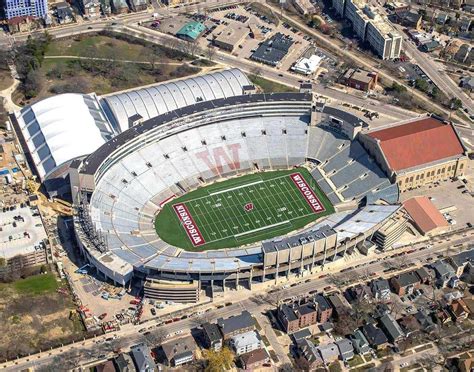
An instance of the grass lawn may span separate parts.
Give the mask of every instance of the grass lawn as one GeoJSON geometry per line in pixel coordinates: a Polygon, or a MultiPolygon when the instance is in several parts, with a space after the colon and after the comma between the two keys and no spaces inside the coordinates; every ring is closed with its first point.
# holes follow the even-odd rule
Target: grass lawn
{"type": "Polygon", "coordinates": [[[44,60],[39,70],[39,75],[35,98],[26,101],[20,90],[15,91],[14,100],[19,105],[30,104],[53,95],[64,93],[89,93],[94,92],[101,95],[178,78],[182,78],[200,72],[202,67],[189,65],[192,60],[178,51],[172,51],[163,47],[149,44],[143,45],[144,41],[129,37],[130,41],[124,40],[118,35],[83,35],[72,38],[62,39],[54,39],[49,46],[44,60]],[[86,59],[69,58],[66,56],[86,57],[86,59]],[[104,58],[112,61],[95,60],[91,58],[104,58]],[[50,56],[59,56],[59,58],[46,58],[50,56]]]}
{"type": "Polygon", "coordinates": [[[25,279],[21,279],[12,283],[13,288],[21,295],[37,295],[49,293],[53,292],[59,287],[58,283],[54,274],[50,273],[46,274],[42,274],[29,277],[25,279]]]}
{"type": "Polygon", "coordinates": [[[352,359],[348,361],[348,363],[350,367],[354,367],[359,365],[363,363],[364,363],[364,361],[360,355],[355,355],[352,359]]]}
{"type": "Polygon", "coordinates": [[[284,234],[303,227],[314,220],[333,213],[334,208],[306,168],[252,174],[228,180],[195,190],[177,199],[167,202],[156,218],[155,225],[158,234],[164,241],[187,250],[198,251],[240,246],[284,234]],[[319,202],[320,210],[314,210],[290,176],[295,173],[299,175],[313,192],[319,202]]]}
{"type": "Polygon", "coordinates": [[[159,58],[158,62],[172,62],[168,50],[158,46],[152,48],[139,44],[130,43],[124,40],[103,35],[85,35],[85,36],[63,39],[56,39],[52,41],[45,56],[86,56],[98,58],[109,58],[119,60],[127,60],[148,62],[154,56],[159,58]]]}
{"type": "Polygon", "coordinates": [[[297,92],[298,90],[282,84],[254,75],[249,75],[249,79],[250,79],[252,83],[261,88],[264,93],[268,93],[275,92],[275,93],[282,92],[297,92]]]}

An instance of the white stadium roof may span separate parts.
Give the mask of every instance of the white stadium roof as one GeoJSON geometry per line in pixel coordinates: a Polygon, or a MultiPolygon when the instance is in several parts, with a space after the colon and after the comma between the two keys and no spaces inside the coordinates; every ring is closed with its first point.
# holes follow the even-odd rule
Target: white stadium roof
{"type": "Polygon", "coordinates": [[[117,126],[117,130],[121,132],[129,129],[129,118],[138,114],[145,120],[152,118],[170,111],[200,102],[222,98],[226,98],[243,94],[243,86],[252,84],[244,73],[238,69],[230,69],[212,73],[155,85],[144,88],[102,97],[101,103],[111,122],[117,126]]]}
{"type": "Polygon", "coordinates": [[[61,94],[41,101],[25,108],[16,113],[18,123],[33,161],[42,180],[58,167],[73,159],[89,154],[94,151],[108,140],[111,134],[110,126],[100,108],[95,95],[69,94],[61,94]]]}

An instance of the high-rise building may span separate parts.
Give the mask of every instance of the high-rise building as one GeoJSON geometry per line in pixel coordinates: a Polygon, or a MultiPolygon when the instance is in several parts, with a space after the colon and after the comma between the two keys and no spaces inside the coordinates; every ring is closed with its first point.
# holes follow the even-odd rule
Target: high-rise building
{"type": "Polygon", "coordinates": [[[30,16],[38,18],[44,18],[47,14],[48,9],[48,5],[47,0],[4,0],[4,12],[6,19],[11,19],[17,17],[30,16]]]}
{"type": "Polygon", "coordinates": [[[402,44],[402,36],[389,24],[387,20],[378,13],[375,8],[369,6],[365,0],[333,0],[332,4],[338,14],[351,22],[354,32],[362,41],[367,42],[379,57],[383,59],[390,59],[399,58],[402,44]]]}

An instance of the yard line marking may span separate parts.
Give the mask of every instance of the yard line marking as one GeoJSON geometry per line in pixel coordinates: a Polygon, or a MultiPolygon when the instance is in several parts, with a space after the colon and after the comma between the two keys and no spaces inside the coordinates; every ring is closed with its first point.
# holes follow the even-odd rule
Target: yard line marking
{"type": "Polygon", "coordinates": [[[278,223],[261,227],[256,229],[243,232],[239,234],[235,234],[234,237],[237,237],[253,233],[259,231],[263,230],[277,226],[284,224],[286,224],[290,222],[289,220],[285,220],[287,221],[282,221],[278,223]]]}
{"type": "Polygon", "coordinates": [[[208,194],[211,195],[215,195],[231,191],[251,186],[265,182],[263,180],[259,180],[254,182],[242,185],[227,189],[208,194]]]}

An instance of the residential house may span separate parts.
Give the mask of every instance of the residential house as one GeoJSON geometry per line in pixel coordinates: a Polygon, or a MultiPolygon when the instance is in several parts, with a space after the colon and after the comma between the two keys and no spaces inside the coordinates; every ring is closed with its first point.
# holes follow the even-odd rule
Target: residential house
{"type": "Polygon", "coordinates": [[[324,296],[320,294],[316,294],[313,299],[313,303],[317,304],[317,319],[319,323],[324,323],[328,322],[332,315],[332,307],[324,296]]]}
{"type": "Polygon", "coordinates": [[[418,277],[419,279],[421,284],[430,284],[432,279],[432,278],[428,271],[423,267],[422,267],[420,268],[419,268],[414,271],[418,277]]]}
{"type": "Polygon", "coordinates": [[[414,314],[414,315],[417,320],[420,324],[421,328],[426,332],[430,333],[436,330],[436,325],[433,321],[432,317],[427,313],[424,311],[420,311],[414,314]]]}
{"type": "Polygon", "coordinates": [[[306,339],[296,341],[296,361],[298,365],[302,370],[307,371],[312,371],[323,365],[324,363],[317,349],[312,342],[306,339]]]}
{"type": "Polygon", "coordinates": [[[150,350],[147,345],[143,344],[139,344],[131,347],[131,352],[133,359],[135,363],[136,371],[139,372],[154,372],[156,366],[154,361],[151,355],[150,350]]]}
{"type": "Polygon", "coordinates": [[[357,285],[349,288],[347,291],[348,296],[351,303],[362,302],[371,303],[373,300],[373,295],[371,290],[369,286],[365,284],[359,284],[357,285]]]}
{"type": "Polygon", "coordinates": [[[369,323],[362,327],[362,331],[367,339],[368,341],[370,346],[375,349],[380,349],[386,347],[388,343],[388,340],[384,332],[379,328],[375,326],[371,323],[369,323]]]}
{"type": "Polygon", "coordinates": [[[236,354],[239,355],[253,351],[262,347],[262,341],[259,335],[256,331],[253,330],[248,332],[240,334],[233,336],[230,340],[230,344],[235,351],[236,354]]]}
{"type": "Polygon", "coordinates": [[[321,345],[316,348],[318,351],[324,363],[327,365],[339,359],[339,351],[337,345],[334,343],[328,343],[330,344],[321,345]]]}
{"type": "Polygon", "coordinates": [[[421,29],[422,21],[422,15],[414,11],[407,10],[407,11],[400,12],[396,13],[396,16],[399,23],[404,26],[407,27],[414,29],[420,30],[421,29]]]}
{"type": "Polygon", "coordinates": [[[371,289],[375,299],[378,300],[389,300],[390,298],[390,289],[388,281],[385,279],[374,279],[370,284],[371,289]]]}
{"type": "Polygon", "coordinates": [[[434,262],[431,266],[435,272],[436,278],[436,284],[440,287],[445,287],[448,283],[452,277],[454,277],[456,273],[453,267],[443,260],[439,260],[439,261],[434,262]]]}
{"type": "Polygon", "coordinates": [[[101,8],[100,0],[82,0],[82,10],[84,17],[91,20],[99,18],[101,14],[100,13],[100,6],[101,8]]]}
{"type": "Polygon", "coordinates": [[[31,31],[35,26],[34,17],[30,16],[18,16],[7,20],[7,23],[8,29],[10,33],[25,32],[31,31]]]}
{"type": "Polygon", "coordinates": [[[195,353],[197,346],[192,336],[187,336],[181,338],[164,343],[161,346],[166,359],[166,364],[172,367],[176,367],[192,362],[195,358],[195,353]]]}
{"type": "Polygon", "coordinates": [[[443,297],[447,305],[451,304],[453,300],[459,299],[463,297],[463,293],[457,290],[455,290],[448,292],[444,293],[443,297]]]}
{"type": "Polygon", "coordinates": [[[240,355],[240,360],[242,367],[245,371],[251,371],[257,369],[263,365],[270,362],[270,358],[268,354],[265,349],[260,348],[250,352],[240,355]]]}
{"type": "Polygon", "coordinates": [[[133,11],[137,12],[141,11],[146,10],[148,5],[147,0],[130,0],[130,7],[133,11]]]}
{"type": "Polygon", "coordinates": [[[127,0],[111,0],[112,9],[113,13],[117,14],[128,13],[129,9],[128,5],[126,1],[127,0]]]}
{"type": "Polygon", "coordinates": [[[288,333],[292,333],[300,329],[300,328],[304,328],[317,322],[317,311],[316,306],[312,303],[307,303],[302,305],[293,304],[291,305],[283,304],[279,306],[277,312],[277,316],[284,330],[288,333]]]}
{"type": "Polygon", "coordinates": [[[55,4],[56,10],[56,16],[58,20],[59,24],[66,24],[70,23],[74,21],[74,17],[71,6],[66,2],[60,2],[55,4]]]}
{"type": "Polygon", "coordinates": [[[362,355],[370,352],[370,347],[369,343],[367,339],[361,330],[357,329],[351,336],[350,334],[350,339],[355,350],[357,354],[362,354],[362,355]]]}
{"type": "Polygon", "coordinates": [[[420,284],[420,280],[417,274],[413,272],[408,272],[395,276],[390,279],[390,283],[395,293],[400,296],[404,296],[410,294],[412,294],[415,289],[419,288],[420,284]]]}
{"type": "Polygon", "coordinates": [[[452,321],[451,315],[450,315],[446,309],[438,309],[434,314],[434,316],[437,322],[440,324],[444,325],[452,321]]]}
{"type": "Polygon", "coordinates": [[[351,308],[347,301],[343,298],[341,294],[337,293],[335,293],[328,296],[328,300],[331,305],[333,309],[333,314],[337,317],[339,318],[345,315],[349,315],[351,311],[351,308]]]}
{"type": "Polygon", "coordinates": [[[114,359],[115,368],[117,372],[135,372],[135,367],[133,361],[131,357],[128,353],[123,353],[118,356],[118,357],[114,359]]]}
{"type": "Polygon", "coordinates": [[[461,321],[467,319],[470,313],[470,312],[466,304],[463,300],[464,299],[458,299],[453,301],[449,307],[449,310],[456,322],[461,321]]]}
{"type": "Polygon", "coordinates": [[[305,328],[295,332],[291,335],[295,343],[300,340],[304,339],[308,339],[311,338],[312,335],[309,329],[307,328],[305,328]]]}
{"type": "Polygon", "coordinates": [[[470,92],[473,92],[474,90],[474,76],[466,76],[462,78],[460,82],[460,86],[464,89],[470,92]]]}
{"type": "Polygon", "coordinates": [[[404,336],[403,330],[402,330],[400,326],[394,318],[390,314],[386,314],[380,318],[380,323],[381,327],[387,336],[390,342],[395,343],[396,343],[401,340],[404,336]]]}
{"type": "Polygon", "coordinates": [[[421,44],[420,49],[422,51],[426,53],[429,53],[441,48],[441,44],[436,40],[432,40],[434,39],[430,40],[421,44]]]}
{"type": "Polygon", "coordinates": [[[106,16],[110,16],[112,13],[112,11],[111,0],[99,0],[100,2],[100,8],[102,13],[106,16]]]}
{"type": "MultiPolygon", "coordinates": [[[[446,261],[454,268],[456,277],[460,277],[464,272],[465,268],[469,265],[474,265],[474,249],[470,249],[470,250],[465,251],[453,256],[449,257],[446,261]]],[[[473,80],[473,84],[474,82],[474,78],[470,78],[473,80]]]]}
{"type": "Polygon", "coordinates": [[[207,349],[211,349],[215,351],[221,351],[223,344],[222,335],[217,324],[207,322],[202,325],[204,345],[207,349]]]}
{"type": "Polygon", "coordinates": [[[454,59],[458,62],[463,63],[465,63],[468,58],[471,49],[470,45],[465,43],[461,45],[454,55],[454,59]]]}
{"type": "Polygon", "coordinates": [[[403,332],[406,337],[410,337],[416,334],[421,330],[421,326],[419,322],[417,320],[414,315],[407,315],[398,320],[398,322],[403,332]]]}
{"type": "Polygon", "coordinates": [[[435,20],[436,23],[440,25],[445,25],[448,20],[449,17],[447,13],[441,12],[439,12],[435,20]]]}
{"type": "Polygon", "coordinates": [[[250,313],[245,310],[239,315],[230,317],[226,319],[220,318],[216,321],[219,327],[225,341],[236,335],[243,333],[248,332],[255,329],[255,322],[250,313]]]}
{"type": "Polygon", "coordinates": [[[339,356],[341,360],[346,361],[352,359],[354,356],[354,348],[351,341],[350,340],[346,338],[342,338],[342,339],[335,342],[336,345],[339,351],[339,356]]]}

